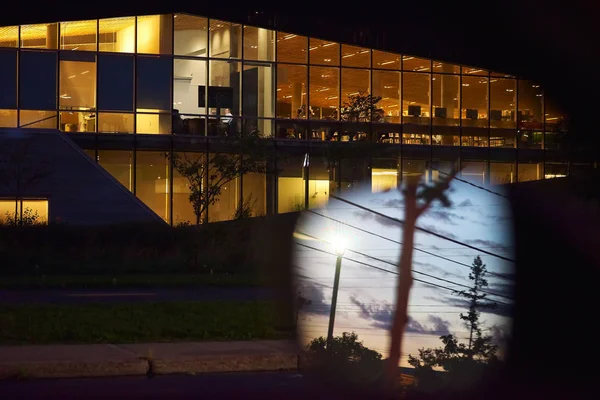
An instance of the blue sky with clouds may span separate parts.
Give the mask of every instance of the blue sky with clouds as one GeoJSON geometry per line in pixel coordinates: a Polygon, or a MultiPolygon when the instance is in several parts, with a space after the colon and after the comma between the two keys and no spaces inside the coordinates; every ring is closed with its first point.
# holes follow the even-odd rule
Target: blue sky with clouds
{"type": "MultiPolygon", "coordinates": [[[[395,301],[396,275],[363,265],[358,262],[395,272],[401,248],[402,226],[395,222],[331,198],[326,208],[305,212],[297,225],[294,263],[297,279],[298,291],[313,303],[301,311],[299,319],[299,335],[304,345],[317,336],[326,336],[334,277],[336,256],[316,250],[334,251],[331,243],[341,238],[346,248],[342,265],[334,334],[355,331],[365,345],[378,351],[386,357],[389,344],[388,331],[395,301]],[[332,219],[338,220],[355,228],[343,224],[332,219]]],[[[407,354],[417,354],[418,348],[440,346],[439,336],[452,332],[459,338],[466,338],[469,333],[458,316],[467,309],[465,300],[453,294],[451,289],[461,290],[470,285],[468,266],[478,254],[490,272],[498,275],[488,275],[488,299],[500,302],[494,310],[482,312],[485,332],[493,336],[501,346],[511,329],[511,313],[513,282],[513,263],[423,232],[416,232],[413,265],[413,277],[418,280],[413,286],[409,306],[410,321],[406,329],[406,337],[401,365],[406,365],[407,354]]],[[[486,251],[513,259],[512,224],[508,200],[463,182],[454,180],[448,196],[453,205],[445,209],[438,201],[418,220],[418,226],[486,251]]],[[[341,193],[341,197],[394,218],[404,219],[403,195],[397,190],[380,193],[371,193],[370,188],[359,188],[341,193]]],[[[495,187],[489,189],[500,193],[501,188],[495,187]]]]}

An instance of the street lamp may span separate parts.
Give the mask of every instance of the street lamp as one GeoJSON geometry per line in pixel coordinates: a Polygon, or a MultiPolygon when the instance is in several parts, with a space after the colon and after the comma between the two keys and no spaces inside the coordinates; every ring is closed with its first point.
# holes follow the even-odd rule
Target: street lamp
{"type": "Polygon", "coordinates": [[[328,330],[327,342],[327,346],[328,352],[331,348],[331,345],[333,341],[333,333],[335,318],[337,299],[338,293],[342,259],[345,251],[345,246],[343,242],[338,238],[332,242],[333,248],[337,256],[336,261],[336,266],[331,306],[328,330]]]}

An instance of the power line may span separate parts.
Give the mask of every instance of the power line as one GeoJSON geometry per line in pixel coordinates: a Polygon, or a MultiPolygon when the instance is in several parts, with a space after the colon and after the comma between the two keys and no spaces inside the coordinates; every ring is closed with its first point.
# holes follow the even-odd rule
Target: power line
{"type": "MultiPolygon", "coordinates": [[[[314,214],[333,221],[363,232],[403,246],[402,242],[391,239],[379,234],[371,232],[353,225],[344,222],[338,219],[327,216],[312,210],[305,210],[314,214]]],[[[470,265],[454,260],[448,258],[413,246],[414,250],[436,257],[455,264],[463,266],[470,269],[471,267],[470,265]]],[[[511,279],[501,274],[496,273],[488,271],[489,274],[503,279],[510,280],[511,279]]]]}
{"type": "MultiPolygon", "coordinates": [[[[511,262],[516,262],[508,257],[503,256],[487,251],[457,240],[448,237],[424,228],[418,227],[418,226],[414,228],[420,231],[431,235],[451,242],[477,251],[500,259],[511,262]]],[[[358,208],[375,214],[381,217],[391,220],[400,224],[404,224],[405,222],[401,220],[382,213],[376,211],[345,199],[339,197],[334,195],[330,195],[330,197],[335,199],[352,205],[358,208]]]]}
{"type": "MultiPolygon", "coordinates": [[[[375,266],[371,264],[366,263],[356,260],[345,257],[342,258],[346,260],[352,262],[372,268],[378,270],[396,275],[399,275],[399,273],[375,266]]],[[[419,282],[443,289],[448,290],[455,292],[456,290],[448,287],[423,280],[417,278],[413,278],[413,280],[419,282]]],[[[297,243],[298,245],[313,249],[313,250],[336,256],[336,254],[320,249],[310,246],[299,243],[297,243]]],[[[498,300],[489,300],[492,302],[508,306],[510,306],[510,304],[502,302],[498,300]]]]}
{"type": "MultiPolygon", "coordinates": [[[[447,283],[466,288],[471,290],[471,287],[467,285],[459,283],[453,281],[438,277],[434,275],[412,269],[411,270],[415,273],[447,283]]],[[[391,265],[395,267],[397,266],[396,264],[361,252],[351,249],[347,249],[350,251],[361,256],[372,259],[385,264],[391,265]]],[[[483,293],[512,300],[514,300],[513,298],[503,295],[495,293],[485,290],[479,290],[483,293]]],[[[323,241],[317,237],[302,232],[298,232],[301,234],[312,238],[318,240],[323,241]]]]}
{"type": "MultiPolygon", "coordinates": [[[[464,183],[479,189],[495,195],[504,198],[508,199],[508,197],[499,193],[495,192],[491,190],[477,185],[471,182],[455,177],[454,176],[454,180],[464,183]]],[[[448,174],[438,170],[438,173],[447,176],[451,176],[448,174]]]]}

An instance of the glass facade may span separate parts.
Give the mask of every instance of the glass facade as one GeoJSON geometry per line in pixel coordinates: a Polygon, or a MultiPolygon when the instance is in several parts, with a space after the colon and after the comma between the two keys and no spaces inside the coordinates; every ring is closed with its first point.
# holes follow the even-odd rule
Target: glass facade
{"type": "Polygon", "coordinates": [[[265,137],[273,137],[281,150],[287,144],[297,149],[280,168],[276,179],[249,174],[230,184],[217,204],[208,208],[209,221],[230,219],[239,203],[250,201],[254,215],[293,211],[324,203],[331,187],[345,189],[357,180],[368,179],[375,192],[393,188],[403,179],[412,179],[442,163],[459,162],[464,178],[475,182],[497,184],[561,176],[570,170],[564,163],[545,164],[543,152],[558,150],[557,134],[566,115],[553,103],[547,102],[542,89],[534,82],[477,68],[376,50],[312,37],[185,14],[167,14],[16,26],[0,28],[0,127],[51,128],[70,133],[74,139],[86,133],[97,136],[97,148],[98,162],[169,223],[193,222],[185,180],[170,167],[163,153],[176,145],[186,152],[202,155],[192,144],[212,136],[228,136],[256,129],[265,137]],[[345,160],[334,167],[323,166],[324,153],[313,157],[309,167],[303,167],[304,155],[311,152],[309,146],[326,146],[317,142],[362,140],[382,144],[362,159],[345,160]],[[124,149],[101,143],[112,135],[131,135],[139,145],[124,149]],[[375,112],[359,113],[357,117],[348,111],[373,94],[375,112]],[[519,151],[541,150],[538,159],[521,162],[519,151]],[[190,140],[188,148],[182,140],[190,140]]]}

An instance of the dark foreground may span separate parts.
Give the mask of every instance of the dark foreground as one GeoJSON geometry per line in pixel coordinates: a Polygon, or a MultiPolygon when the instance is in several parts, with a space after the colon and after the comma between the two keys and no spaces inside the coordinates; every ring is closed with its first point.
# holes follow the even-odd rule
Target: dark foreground
{"type": "Polygon", "coordinates": [[[236,373],[196,375],[174,375],[158,376],[153,378],[137,377],[40,380],[0,382],[0,391],[2,400],[17,399],[96,399],[175,399],[186,398],[193,399],[232,398],[246,399],[253,398],[305,399],[316,396],[320,398],[336,399],[341,397],[330,389],[320,387],[313,381],[296,372],[265,372],[261,373],[236,373]]]}

